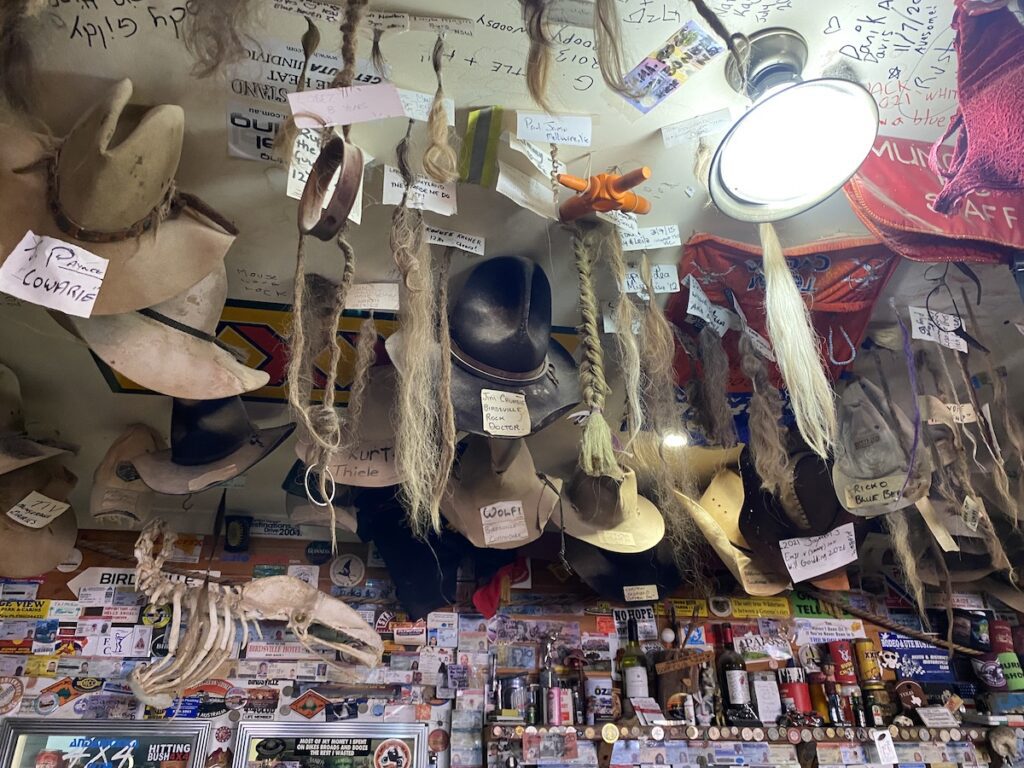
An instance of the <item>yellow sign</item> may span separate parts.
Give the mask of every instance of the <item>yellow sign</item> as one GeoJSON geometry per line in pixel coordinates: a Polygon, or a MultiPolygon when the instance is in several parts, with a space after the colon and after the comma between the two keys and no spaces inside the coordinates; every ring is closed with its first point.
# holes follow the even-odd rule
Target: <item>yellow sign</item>
{"type": "Polygon", "coordinates": [[[782,618],[791,616],[790,603],[788,597],[766,597],[762,598],[748,597],[733,597],[732,602],[732,616],[737,619],[782,618]]]}
{"type": "Polygon", "coordinates": [[[48,615],[50,600],[0,600],[0,619],[45,619],[48,615]]]}
{"type": "Polygon", "coordinates": [[[702,599],[686,599],[672,598],[671,601],[675,609],[677,616],[677,620],[684,625],[693,615],[696,608],[698,618],[705,618],[709,616],[708,605],[706,600],[702,599]]]}

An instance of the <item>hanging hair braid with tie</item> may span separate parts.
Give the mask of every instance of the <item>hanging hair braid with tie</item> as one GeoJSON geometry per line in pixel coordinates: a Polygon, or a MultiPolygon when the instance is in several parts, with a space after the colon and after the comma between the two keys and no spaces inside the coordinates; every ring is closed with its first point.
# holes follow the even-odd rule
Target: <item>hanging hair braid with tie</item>
{"type": "Polygon", "coordinates": [[[458,178],[458,157],[450,142],[450,134],[446,110],[444,105],[445,97],[441,73],[444,44],[443,36],[439,35],[434,46],[432,57],[432,63],[437,82],[437,86],[428,120],[428,132],[430,143],[423,157],[423,167],[428,176],[441,183],[449,183],[458,178]]]}

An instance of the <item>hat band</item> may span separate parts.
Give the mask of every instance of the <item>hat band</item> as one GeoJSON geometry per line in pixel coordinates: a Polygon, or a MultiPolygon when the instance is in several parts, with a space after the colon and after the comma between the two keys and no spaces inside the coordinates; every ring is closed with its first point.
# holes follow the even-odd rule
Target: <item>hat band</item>
{"type": "Polygon", "coordinates": [[[465,353],[453,340],[451,346],[451,354],[456,363],[464,369],[496,383],[511,385],[526,384],[536,382],[544,376],[549,364],[547,354],[540,365],[531,371],[523,372],[511,372],[495,368],[480,361],[465,353]]]}
{"type": "MultiPolygon", "coordinates": [[[[160,202],[145,216],[128,227],[119,230],[107,231],[92,230],[75,221],[64,209],[60,202],[58,168],[60,149],[45,160],[47,167],[47,203],[58,227],[65,234],[81,242],[100,243],[116,242],[137,238],[149,231],[153,230],[164,220],[177,217],[186,209],[191,209],[230,235],[236,236],[240,233],[235,226],[210,206],[194,195],[177,191],[172,181],[160,202]]],[[[23,168],[15,169],[15,174],[33,170],[45,161],[41,160],[23,168]]]]}
{"type": "Polygon", "coordinates": [[[187,334],[203,341],[214,344],[221,349],[231,355],[239,362],[245,362],[240,352],[226,345],[216,337],[175,320],[150,308],[144,308],[135,311],[139,314],[154,320],[173,329],[187,334]]]}

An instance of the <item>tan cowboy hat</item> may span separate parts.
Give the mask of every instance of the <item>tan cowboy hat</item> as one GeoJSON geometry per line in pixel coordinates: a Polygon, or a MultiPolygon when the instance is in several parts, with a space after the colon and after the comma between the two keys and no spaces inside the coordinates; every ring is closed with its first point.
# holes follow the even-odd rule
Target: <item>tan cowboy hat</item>
{"type": "Polygon", "coordinates": [[[26,437],[26,432],[20,384],[17,375],[8,367],[0,362],[0,475],[4,474],[60,454],[68,452],[63,448],[38,442],[26,437]]]}
{"type": "MultiPolygon", "coordinates": [[[[390,414],[394,408],[398,374],[392,366],[376,366],[370,370],[367,388],[367,397],[360,416],[357,439],[353,445],[336,453],[328,464],[329,479],[340,486],[381,488],[401,483],[396,457],[395,436],[390,414]]],[[[306,434],[300,434],[296,443],[296,456],[308,466],[313,461],[313,448],[306,434]]]]}
{"type": "Polygon", "coordinates": [[[747,594],[754,596],[767,596],[779,594],[792,586],[787,576],[773,572],[751,559],[749,551],[737,545],[741,542],[746,544],[739,530],[739,520],[744,501],[743,481],[738,473],[731,469],[722,469],[715,476],[698,503],[676,490],[676,496],[684,506],[718,556],[747,594]]]}
{"type": "Polygon", "coordinates": [[[609,477],[589,477],[578,468],[566,489],[567,500],[564,507],[564,530],[568,535],[608,551],[624,554],[643,552],[655,547],[664,536],[665,524],[661,513],[653,503],[638,494],[636,474],[632,469],[625,470],[621,482],[609,477]]]}
{"type": "Polygon", "coordinates": [[[144,454],[151,454],[164,449],[164,440],[151,428],[142,424],[136,424],[131,426],[114,441],[94,473],[89,507],[92,518],[97,521],[127,528],[141,528],[149,520],[154,493],[140,478],[131,459],[144,454]]]}
{"type": "Polygon", "coordinates": [[[553,478],[549,479],[537,472],[529,449],[523,440],[493,439],[473,435],[466,439],[466,449],[454,471],[441,505],[441,510],[449,523],[475,546],[483,548],[514,549],[539,539],[558,502],[563,481],[553,478]]]}
{"type": "MultiPolygon", "coordinates": [[[[78,530],[75,512],[70,507],[61,514],[41,527],[32,527],[14,519],[8,514],[0,514],[0,577],[17,578],[37,576],[52,570],[66,558],[74,547],[78,530]]],[[[65,502],[77,481],[76,477],[55,459],[29,465],[0,476],[0,509],[10,510],[34,492],[58,502],[65,502]]]]}
{"type": "Polygon", "coordinates": [[[159,493],[178,495],[197,493],[241,475],[272,452],[295,428],[294,424],[262,429],[252,423],[240,398],[236,396],[214,400],[173,400],[170,449],[133,457],[132,462],[144,483],[159,493]]]}
{"type": "Polygon", "coordinates": [[[51,139],[8,126],[0,127],[0,251],[1,264],[29,230],[75,244],[110,261],[92,315],[118,314],[154,306],[182,293],[205,277],[223,260],[238,230],[198,199],[176,191],[174,181],[180,157],[184,130],[184,111],[177,105],[161,105],[145,110],[127,106],[132,94],[131,80],[121,80],[83,117],[53,152],[51,139]]]}
{"type": "Polygon", "coordinates": [[[228,283],[224,262],[218,262],[211,273],[183,293],[153,307],[130,313],[83,318],[52,313],[59,323],[84,340],[95,354],[112,368],[142,386],[168,396],[189,399],[212,399],[240,394],[261,388],[269,382],[269,373],[246,367],[231,350],[216,338],[217,327],[227,295],[228,283]]]}

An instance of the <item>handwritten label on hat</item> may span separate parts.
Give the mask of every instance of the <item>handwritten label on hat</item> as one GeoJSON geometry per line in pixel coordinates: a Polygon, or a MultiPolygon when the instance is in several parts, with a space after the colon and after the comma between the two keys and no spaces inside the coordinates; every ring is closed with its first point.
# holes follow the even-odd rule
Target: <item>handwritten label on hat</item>
{"type": "Polygon", "coordinates": [[[625,531],[604,530],[598,533],[598,537],[601,542],[608,546],[612,546],[631,547],[635,546],[635,537],[631,532],[625,531]]]}
{"type": "Polygon", "coordinates": [[[32,303],[79,317],[90,317],[104,279],[108,260],[70,243],[46,236],[38,236],[29,230],[0,267],[0,291],[32,303]]]}
{"type": "Polygon", "coordinates": [[[517,500],[497,502],[480,508],[480,514],[482,529],[486,546],[492,546],[498,544],[522,541],[529,537],[522,502],[517,500]]]}
{"type": "Polygon", "coordinates": [[[898,501],[901,497],[906,478],[905,472],[875,479],[861,480],[850,479],[844,487],[845,505],[848,510],[884,506],[898,501]]]}
{"type": "Polygon", "coordinates": [[[519,393],[481,389],[481,400],[483,428],[487,434],[503,437],[525,437],[531,433],[531,421],[524,394],[519,393]]]}
{"type": "MultiPolygon", "coordinates": [[[[421,175],[415,179],[406,203],[409,208],[427,210],[447,216],[457,213],[456,182],[442,183],[421,175]]],[[[386,205],[401,205],[405,194],[406,185],[399,170],[389,165],[385,165],[384,172],[382,203],[386,205]]]]}
{"type": "Polygon", "coordinates": [[[793,581],[796,582],[814,578],[827,573],[856,560],[857,556],[856,540],[853,523],[848,523],[820,536],[779,540],[779,546],[783,559],[793,581]]]}
{"type": "Polygon", "coordinates": [[[564,145],[587,147],[591,145],[592,120],[590,116],[582,115],[552,115],[541,113],[517,112],[517,135],[520,139],[564,145]]]}
{"type": "Polygon", "coordinates": [[[52,499],[37,491],[33,491],[13,507],[6,512],[8,517],[25,526],[36,529],[44,527],[69,509],[70,504],[52,499]]]}
{"type": "Polygon", "coordinates": [[[386,118],[404,116],[405,110],[397,89],[391,82],[377,84],[292,92],[287,94],[297,128],[309,128],[360,123],[386,118]]]}
{"type": "Polygon", "coordinates": [[[932,312],[931,317],[926,309],[917,307],[909,307],[911,322],[912,338],[931,341],[951,349],[966,353],[968,349],[966,341],[952,332],[962,324],[966,327],[965,321],[955,315],[939,312],[932,312]]]}
{"type": "Polygon", "coordinates": [[[624,602],[658,601],[659,594],[657,585],[632,585],[623,587],[624,602]]]}

